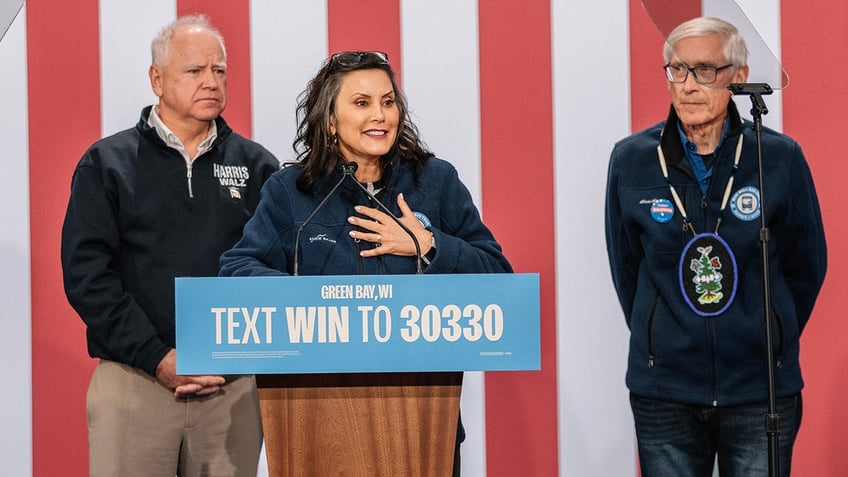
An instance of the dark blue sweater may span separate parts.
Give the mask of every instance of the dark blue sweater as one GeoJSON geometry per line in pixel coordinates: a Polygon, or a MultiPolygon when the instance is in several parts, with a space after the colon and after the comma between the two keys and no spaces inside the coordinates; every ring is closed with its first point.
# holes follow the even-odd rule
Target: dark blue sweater
{"type": "MultiPolygon", "coordinates": [[[[397,205],[397,196],[400,192],[412,210],[423,214],[429,219],[437,246],[435,257],[423,273],[477,273],[512,272],[511,267],[489,229],[484,225],[467,189],[461,182],[454,167],[444,160],[430,157],[417,182],[408,164],[401,162],[393,167],[378,199],[397,216],[401,215],[397,205]]],[[[225,276],[292,274],[294,243],[297,230],[341,176],[339,171],[323,181],[317,194],[307,195],[297,189],[295,183],[301,171],[301,166],[292,166],[283,169],[273,175],[262,189],[262,198],[254,216],[245,227],[244,235],[234,248],[222,255],[220,275],[225,276]]],[[[375,207],[364,192],[348,178],[326,205],[303,230],[299,247],[299,275],[387,274],[411,274],[416,272],[415,257],[387,255],[367,258],[359,257],[360,247],[372,247],[370,243],[354,241],[348,234],[353,229],[347,218],[358,214],[353,209],[357,204],[375,207]]]]}
{"type": "Polygon", "coordinates": [[[174,278],[182,276],[217,276],[219,255],[237,241],[244,225],[258,205],[260,187],[270,175],[279,169],[278,161],[269,151],[232,131],[221,118],[216,119],[218,135],[210,150],[194,160],[190,172],[181,154],[166,145],[148,124],[149,106],[135,127],[96,142],[82,157],[74,173],[69,202],[63,228],[61,250],[65,289],[70,303],[86,323],[89,355],[138,367],[153,375],[160,360],[175,345],[174,278]]]}
{"type": "MultiPolygon", "coordinates": [[[[734,177],[731,196],[744,188],[759,190],[755,135],[749,122],[742,122],[732,101],[729,109],[730,129],[717,155],[708,192],[704,196],[689,167],[675,125],[678,120],[672,108],[668,120],[618,142],[612,152],[609,167],[606,206],[606,237],[613,280],[631,334],[627,384],[632,392],[647,397],[701,405],[731,405],[765,400],[767,396],[767,377],[759,231],[761,222],[752,215],[733,213],[731,203],[724,212],[719,233],[735,255],[738,267],[738,288],[734,302],[724,313],[713,317],[698,316],[687,304],[680,290],[679,269],[681,254],[693,233],[683,230],[680,212],[675,204],[673,219],[664,223],[651,217],[651,205],[659,198],[674,203],[658,161],[657,147],[661,142],[668,165],[669,180],[678,192],[697,233],[714,232],[724,191],[732,170],[735,151],[740,135],[744,136],[742,157],[734,177]]],[[[772,302],[777,395],[786,396],[799,392],[803,385],[798,358],[800,335],[812,311],[826,272],[826,246],[820,210],[811,174],[799,145],[788,137],[766,128],[762,133],[766,223],[770,232],[769,263],[772,302]]]]}

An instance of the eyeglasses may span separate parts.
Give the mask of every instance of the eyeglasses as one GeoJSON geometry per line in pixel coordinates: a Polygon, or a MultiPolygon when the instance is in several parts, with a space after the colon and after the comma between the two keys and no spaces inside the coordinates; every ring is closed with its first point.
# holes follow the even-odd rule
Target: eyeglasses
{"type": "Polygon", "coordinates": [[[668,64],[663,67],[665,71],[668,81],[675,83],[682,83],[686,81],[690,72],[693,74],[693,77],[696,82],[703,85],[711,84],[716,80],[718,72],[733,66],[733,64],[729,64],[724,66],[718,67],[710,65],[701,65],[689,67],[682,63],[668,64]]]}
{"type": "Polygon", "coordinates": [[[388,55],[380,51],[343,51],[332,55],[328,63],[327,74],[332,73],[339,67],[351,67],[356,66],[364,61],[368,60],[373,63],[380,64],[388,64],[388,55]]]}

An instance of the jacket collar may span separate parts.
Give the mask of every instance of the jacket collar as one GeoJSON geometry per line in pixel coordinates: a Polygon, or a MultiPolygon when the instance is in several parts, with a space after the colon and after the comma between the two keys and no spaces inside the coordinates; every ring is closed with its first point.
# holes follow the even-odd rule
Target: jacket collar
{"type": "MultiPolygon", "coordinates": [[[[672,104],[669,109],[669,114],[661,133],[660,141],[667,163],[672,166],[678,166],[685,157],[685,151],[677,127],[679,119],[672,104]]],[[[735,137],[742,133],[744,125],[734,101],[730,98],[727,113],[730,123],[730,127],[727,134],[727,138],[735,137]]]]}
{"type": "MultiPolygon", "coordinates": [[[[142,135],[148,139],[162,145],[166,145],[164,141],[160,138],[158,133],[155,128],[149,126],[148,121],[153,105],[149,105],[142,110],[139,121],[136,126],[142,135]]],[[[217,129],[217,136],[211,147],[214,147],[219,144],[232,133],[232,130],[220,114],[215,120],[215,125],[217,129]]]]}

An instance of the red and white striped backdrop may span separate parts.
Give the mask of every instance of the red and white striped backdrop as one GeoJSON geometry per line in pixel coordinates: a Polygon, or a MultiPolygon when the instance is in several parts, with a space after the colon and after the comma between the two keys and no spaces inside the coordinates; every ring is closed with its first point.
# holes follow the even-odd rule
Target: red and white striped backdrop
{"type": "MultiPolygon", "coordinates": [[[[142,106],[154,102],[146,77],[150,39],[161,26],[179,14],[205,11],[224,33],[228,44],[230,103],[225,115],[235,129],[265,144],[283,160],[291,159],[295,99],[328,52],[344,49],[380,49],[388,52],[403,81],[415,117],[430,147],[456,165],[517,271],[542,274],[542,372],[468,374],[463,393],[463,414],[470,436],[462,451],[465,476],[627,476],[636,474],[631,419],[623,383],[628,335],[608,275],[602,229],[606,163],[613,141],[663,118],[669,105],[660,70],[662,41],[636,0],[559,1],[335,0],[304,2],[292,0],[150,0],[143,2],[30,0],[0,44],[0,124],[5,204],[0,210],[1,319],[0,354],[3,358],[0,457],[6,475],[87,476],[85,393],[94,362],[86,355],[83,325],[64,300],[58,251],[60,231],[73,166],[87,146],[99,137],[133,125],[142,106]]],[[[802,343],[806,384],[804,421],[795,454],[794,476],[844,476],[848,465],[848,413],[840,400],[848,389],[848,346],[844,346],[846,294],[839,291],[848,267],[848,252],[839,244],[846,225],[844,160],[835,153],[844,130],[848,92],[842,86],[848,76],[848,4],[840,0],[739,0],[756,26],[778,54],[790,76],[789,89],[768,99],[767,124],[787,132],[803,144],[816,178],[831,246],[829,278],[802,343]]]]}

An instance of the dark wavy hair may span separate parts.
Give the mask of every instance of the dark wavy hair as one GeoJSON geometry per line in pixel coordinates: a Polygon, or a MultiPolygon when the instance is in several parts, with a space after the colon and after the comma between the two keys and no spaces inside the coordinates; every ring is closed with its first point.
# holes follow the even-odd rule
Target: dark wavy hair
{"type": "Polygon", "coordinates": [[[298,189],[306,193],[313,192],[318,181],[332,174],[337,165],[343,160],[331,131],[331,119],[335,113],[336,100],[345,76],[352,71],[372,69],[382,70],[389,76],[395,95],[395,103],[399,112],[398,130],[395,142],[381,161],[382,176],[386,177],[389,168],[397,161],[404,161],[412,164],[416,181],[423,169],[428,157],[432,155],[420,138],[418,130],[409,117],[406,97],[398,87],[394,73],[385,54],[380,52],[363,52],[347,51],[337,53],[325,60],[322,67],[299,96],[297,108],[298,130],[293,146],[297,160],[303,169],[297,180],[298,189]]]}

